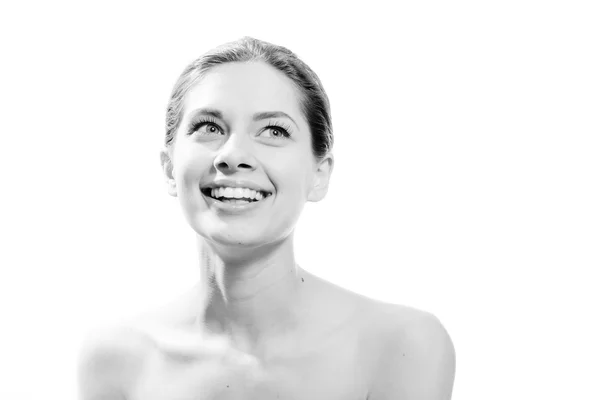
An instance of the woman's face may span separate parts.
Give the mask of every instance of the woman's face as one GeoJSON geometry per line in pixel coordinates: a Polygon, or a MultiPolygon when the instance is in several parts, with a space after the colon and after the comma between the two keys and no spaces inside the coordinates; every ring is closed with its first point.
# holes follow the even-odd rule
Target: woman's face
{"type": "Polygon", "coordinates": [[[283,239],[291,233],[306,201],[318,201],[325,196],[333,161],[330,155],[318,163],[314,158],[311,149],[311,137],[308,125],[301,111],[299,93],[292,81],[279,71],[265,63],[264,62],[228,63],[214,67],[190,90],[185,99],[181,123],[176,135],[169,162],[165,162],[168,156],[166,150],[161,156],[167,177],[171,179],[170,194],[178,197],[186,219],[196,232],[210,241],[229,246],[257,246],[283,239]]]}

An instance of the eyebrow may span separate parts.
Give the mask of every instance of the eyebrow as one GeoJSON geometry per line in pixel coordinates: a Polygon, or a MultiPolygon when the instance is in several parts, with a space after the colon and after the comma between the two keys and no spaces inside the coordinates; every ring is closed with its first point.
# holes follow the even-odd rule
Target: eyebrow
{"type": "Polygon", "coordinates": [[[280,118],[282,117],[290,119],[299,129],[298,125],[294,119],[290,116],[284,112],[280,111],[268,111],[266,112],[261,112],[254,114],[253,119],[255,121],[257,121],[270,118],[280,118]]]}
{"type": "Polygon", "coordinates": [[[200,108],[195,110],[191,113],[193,116],[202,115],[209,115],[222,120],[223,119],[223,115],[219,110],[210,108],[200,108]]]}
{"type": "MultiPolygon", "coordinates": [[[[289,118],[299,129],[299,127],[295,120],[290,116],[286,113],[281,111],[266,111],[253,114],[253,121],[258,121],[271,118],[289,118]]],[[[212,116],[218,119],[224,120],[223,114],[220,110],[212,108],[200,108],[195,110],[192,114],[193,116],[202,115],[207,115],[212,116]]]]}

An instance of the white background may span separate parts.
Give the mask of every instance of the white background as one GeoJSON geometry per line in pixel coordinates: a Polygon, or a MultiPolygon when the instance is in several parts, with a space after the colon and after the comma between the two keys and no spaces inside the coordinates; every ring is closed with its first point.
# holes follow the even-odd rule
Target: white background
{"type": "Polygon", "coordinates": [[[185,222],[176,199],[167,195],[158,158],[164,132],[164,113],[171,87],[187,63],[216,45],[248,35],[288,47],[308,63],[320,76],[332,102],[336,162],[329,195],[323,202],[308,205],[297,229],[296,252],[301,266],[340,285],[372,297],[424,309],[438,316],[453,338],[458,358],[453,399],[600,399],[600,289],[596,271],[600,265],[600,28],[600,14],[592,1],[505,1],[409,2],[394,6],[372,0],[358,5],[317,2],[194,2],[94,4],[51,2],[5,4],[0,11],[2,175],[0,277],[0,399],[75,399],[75,361],[80,341],[88,329],[161,304],[191,286],[198,277],[193,230],[185,222]]]}

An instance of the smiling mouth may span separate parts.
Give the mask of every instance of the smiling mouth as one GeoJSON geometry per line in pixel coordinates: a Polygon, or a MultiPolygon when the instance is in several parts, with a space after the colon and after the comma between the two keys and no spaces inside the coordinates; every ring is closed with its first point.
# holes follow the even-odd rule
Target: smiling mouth
{"type": "Polygon", "coordinates": [[[211,188],[202,188],[201,193],[207,197],[209,197],[217,201],[225,203],[240,204],[247,204],[261,201],[271,196],[272,194],[271,192],[263,191],[245,190],[244,193],[227,193],[222,190],[211,188]]]}

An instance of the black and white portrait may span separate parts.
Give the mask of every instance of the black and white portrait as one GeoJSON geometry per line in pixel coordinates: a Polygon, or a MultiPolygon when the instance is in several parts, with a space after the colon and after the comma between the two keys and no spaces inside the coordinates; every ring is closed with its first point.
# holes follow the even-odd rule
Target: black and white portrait
{"type": "Polygon", "coordinates": [[[87,400],[397,400],[598,398],[599,315],[600,217],[600,103],[599,8],[590,2],[522,2],[497,3],[458,2],[336,4],[323,2],[282,3],[278,2],[68,3],[5,4],[0,12],[3,56],[0,78],[4,135],[0,301],[3,315],[0,399],[53,398],[87,400]]]}

